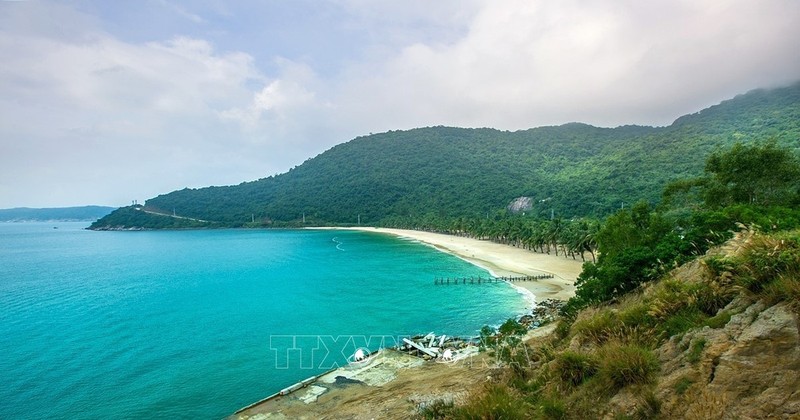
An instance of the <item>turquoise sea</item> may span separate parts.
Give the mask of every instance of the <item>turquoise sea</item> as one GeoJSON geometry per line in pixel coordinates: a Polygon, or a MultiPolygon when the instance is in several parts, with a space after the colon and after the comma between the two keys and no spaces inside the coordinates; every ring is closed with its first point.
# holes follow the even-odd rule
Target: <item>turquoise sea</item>
{"type": "Polygon", "coordinates": [[[217,419],[335,364],[344,364],[354,347],[376,348],[382,344],[369,336],[396,337],[433,331],[453,335],[474,335],[482,325],[499,323],[512,314],[524,313],[529,302],[506,284],[434,286],[436,276],[487,276],[487,272],[455,257],[415,242],[374,233],[314,230],[218,230],[123,232],[94,232],[85,230],[87,223],[0,223],[0,368],[5,382],[0,388],[0,418],[202,418],[217,419]]]}

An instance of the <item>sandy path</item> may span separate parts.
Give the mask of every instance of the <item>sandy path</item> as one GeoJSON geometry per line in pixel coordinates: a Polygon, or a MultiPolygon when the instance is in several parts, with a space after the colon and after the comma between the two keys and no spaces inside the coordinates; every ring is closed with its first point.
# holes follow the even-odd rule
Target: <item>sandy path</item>
{"type": "Polygon", "coordinates": [[[527,289],[535,295],[537,301],[551,298],[565,300],[573,296],[575,292],[574,282],[582,269],[582,261],[559,256],[537,253],[515,247],[477,239],[420,231],[384,228],[356,227],[343,229],[394,235],[400,237],[413,239],[435,247],[442,251],[451,253],[487,270],[498,276],[535,275],[545,273],[553,274],[555,278],[536,281],[518,282],[513,285],[527,289]]]}

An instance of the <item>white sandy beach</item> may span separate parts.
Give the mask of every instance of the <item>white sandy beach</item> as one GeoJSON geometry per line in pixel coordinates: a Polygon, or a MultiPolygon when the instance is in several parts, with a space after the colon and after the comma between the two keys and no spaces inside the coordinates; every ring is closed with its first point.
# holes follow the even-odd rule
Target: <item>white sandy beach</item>
{"type": "Polygon", "coordinates": [[[416,240],[435,247],[440,250],[451,253],[487,270],[498,276],[535,275],[545,273],[553,274],[554,278],[535,281],[513,283],[533,293],[538,301],[550,298],[564,300],[568,299],[575,294],[574,282],[582,269],[582,261],[559,256],[537,253],[515,247],[477,239],[421,231],[365,227],[355,228],[340,228],[345,229],[388,234],[416,240]]]}

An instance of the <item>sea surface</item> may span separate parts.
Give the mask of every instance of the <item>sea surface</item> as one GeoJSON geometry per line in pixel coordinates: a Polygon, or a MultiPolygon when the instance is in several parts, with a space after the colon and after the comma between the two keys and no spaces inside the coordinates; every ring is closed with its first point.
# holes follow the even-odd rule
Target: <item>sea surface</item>
{"type": "Polygon", "coordinates": [[[529,301],[506,284],[434,286],[434,277],[487,276],[486,271],[423,244],[374,233],[316,230],[226,230],[107,232],[86,231],[87,223],[0,223],[0,369],[4,381],[0,389],[0,418],[199,418],[218,419],[293,383],[346,362],[356,347],[375,349],[393,344],[394,338],[433,331],[453,335],[475,335],[481,326],[500,322],[527,309],[529,301]]]}

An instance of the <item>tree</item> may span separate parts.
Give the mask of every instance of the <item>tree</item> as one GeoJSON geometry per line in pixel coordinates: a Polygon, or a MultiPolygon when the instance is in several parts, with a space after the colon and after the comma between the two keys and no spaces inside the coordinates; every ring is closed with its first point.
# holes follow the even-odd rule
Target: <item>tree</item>
{"type": "Polygon", "coordinates": [[[735,204],[748,204],[764,206],[780,205],[789,206],[798,203],[798,193],[800,189],[800,162],[797,157],[791,150],[779,147],[774,139],[765,143],[745,144],[737,143],[728,151],[716,151],[708,157],[705,167],[705,180],[701,184],[706,205],[712,208],[719,208],[735,204]]]}

